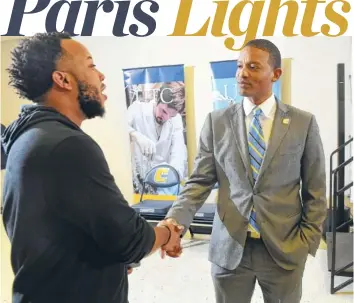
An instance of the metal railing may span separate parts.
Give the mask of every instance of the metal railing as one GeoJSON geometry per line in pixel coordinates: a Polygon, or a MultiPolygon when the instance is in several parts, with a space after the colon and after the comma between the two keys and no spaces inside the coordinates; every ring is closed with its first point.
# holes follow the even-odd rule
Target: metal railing
{"type": "Polygon", "coordinates": [[[353,186],[353,181],[345,185],[341,188],[338,188],[338,184],[344,184],[343,180],[339,180],[338,175],[346,167],[353,162],[353,156],[341,163],[333,170],[333,159],[334,155],[343,150],[345,147],[353,142],[353,138],[351,138],[333,152],[330,157],[330,196],[329,207],[331,211],[332,223],[331,221],[332,241],[331,272],[331,294],[333,294],[347,286],[353,283],[353,272],[345,271],[353,266],[354,262],[352,261],[338,269],[336,269],[337,242],[337,232],[344,230],[345,231],[353,222],[353,218],[346,219],[345,210],[344,199],[340,199],[341,203],[338,203],[338,198],[344,196],[344,193],[353,186]],[[351,278],[337,286],[334,285],[334,280],[336,276],[351,277],[351,278]]]}

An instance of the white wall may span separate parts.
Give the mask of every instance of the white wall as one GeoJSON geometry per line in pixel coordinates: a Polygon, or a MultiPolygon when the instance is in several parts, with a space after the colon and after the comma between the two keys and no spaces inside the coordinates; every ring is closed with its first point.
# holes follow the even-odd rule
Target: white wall
{"type": "MultiPolygon", "coordinates": [[[[206,114],[213,109],[210,97],[211,87],[209,65],[210,61],[237,59],[238,53],[229,51],[223,46],[223,40],[201,37],[154,37],[146,39],[134,38],[117,39],[109,37],[85,38],[78,39],[87,46],[92,53],[96,63],[106,76],[107,91],[109,99],[107,104],[108,110],[107,121],[115,121],[118,127],[124,128],[125,118],[125,97],[123,87],[123,80],[122,69],[134,67],[175,64],[182,64],[195,66],[195,101],[196,115],[195,119],[197,139],[206,114]]],[[[337,63],[346,63],[346,98],[349,106],[350,94],[350,87],[348,81],[348,76],[351,71],[351,37],[342,37],[334,39],[323,37],[305,38],[301,37],[295,38],[276,37],[271,39],[279,48],[284,58],[292,58],[292,80],[291,97],[292,105],[311,112],[316,115],[321,131],[328,167],[330,153],[337,148],[337,63]]],[[[106,130],[112,144],[119,144],[114,156],[124,158],[124,161],[116,161],[117,166],[111,168],[122,173],[123,180],[119,184],[125,193],[129,193],[130,182],[126,174],[130,171],[128,162],[125,158],[128,152],[128,140],[124,134],[122,138],[115,134],[115,129],[109,129],[107,124],[106,130]]],[[[93,132],[93,136],[100,137],[100,133],[93,132]]],[[[348,128],[353,123],[347,119],[348,128]]],[[[94,125],[91,130],[94,131],[94,125]]]]}

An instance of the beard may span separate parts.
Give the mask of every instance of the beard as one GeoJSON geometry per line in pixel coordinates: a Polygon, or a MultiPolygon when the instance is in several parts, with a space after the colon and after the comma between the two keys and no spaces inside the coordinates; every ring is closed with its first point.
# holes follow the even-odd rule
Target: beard
{"type": "Polygon", "coordinates": [[[78,84],[78,90],[79,92],[78,99],[81,110],[88,119],[91,119],[97,117],[103,117],[105,113],[105,109],[104,108],[101,104],[99,100],[100,99],[99,95],[99,91],[94,87],[85,82],[79,81],[78,84]]]}
{"type": "Polygon", "coordinates": [[[162,125],[164,123],[162,119],[160,118],[156,118],[155,116],[155,120],[157,124],[162,125]]]}

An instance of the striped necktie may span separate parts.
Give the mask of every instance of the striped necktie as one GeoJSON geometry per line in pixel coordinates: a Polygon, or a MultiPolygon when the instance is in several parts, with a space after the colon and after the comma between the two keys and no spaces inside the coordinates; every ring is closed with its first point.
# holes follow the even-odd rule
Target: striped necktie
{"type": "MultiPolygon", "coordinates": [[[[260,108],[256,108],[254,112],[254,116],[252,120],[249,128],[248,139],[248,145],[250,158],[250,162],[254,183],[256,182],[258,177],[261,166],[264,156],[266,148],[264,137],[259,117],[262,115],[262,111],[260,108]]],[[[248,229],[251,233],[251,237],[259,238],[259,229],[256,223],[256,215],[255,210],[253,207],[249,221],[249,227],[248,229]]]]}

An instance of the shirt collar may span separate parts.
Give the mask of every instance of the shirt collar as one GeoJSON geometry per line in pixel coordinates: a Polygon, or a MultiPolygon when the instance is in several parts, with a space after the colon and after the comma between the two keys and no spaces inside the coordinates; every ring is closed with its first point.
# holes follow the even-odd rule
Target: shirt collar
{"type": "MultiPolygon", "coordinates": [[[[273,109],[276,103],[275,97],[273,93],[269,98],[260,105],[259,106],[261,109],[263,113],[266,117],[271,117],[273,109]]],[[[243,103],[245,114],[247,116],[251,113],[256,106],[256,105],[251,102],[249,98],[245,97],[243,103]]]]}

